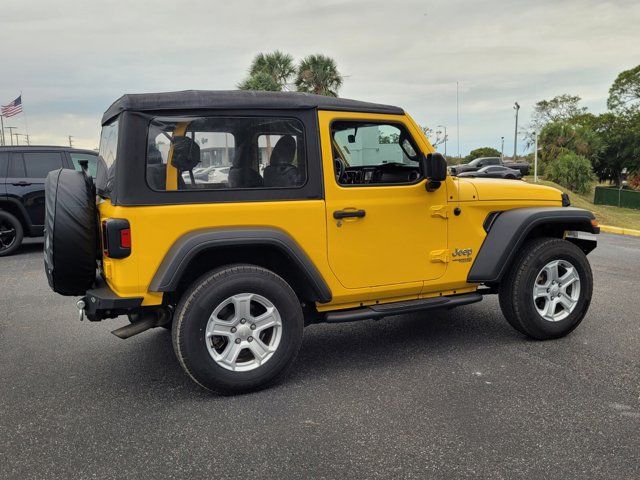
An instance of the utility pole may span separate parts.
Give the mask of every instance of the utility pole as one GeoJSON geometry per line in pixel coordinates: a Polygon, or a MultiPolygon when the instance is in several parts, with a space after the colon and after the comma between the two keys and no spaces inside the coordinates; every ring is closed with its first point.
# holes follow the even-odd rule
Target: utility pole
{"type": "Polygon", "coordinates": [[[72,139],[73,138],[70,134],[68,137],[69,145],[72,149],[73,146],[72,139]]]}
{"type": "Polygon", "coordinates": [[[516,110],[515,123],[514,144],[514,150],[513,161],[516,162],[517,152],[517,144],[518,122],[518,115],[520,107],[520,106],[516,100],[514,107],[512,107],[516,110]]]}
{"type": "Polygon", "coordinates": [[[16,133],[14,134],[16,141],[16,146],[19,146],[19,137],[21,134],[16,133]]]}
{"type": "Polygon", "coordinates": [[[459,111],[459,81],[457,81],[456,84],[456,118],[457,146],[457,154],[459,160],[460,158],[460,134],[459,111]]]}
{"type": "Polygon", "coordinates": [[[501,161],[504,162],[504,136],[502,136],[501,139],[501,161]]]}
{"type": "Polygon", "coordinates": [[[24,136],[26,137],[27,145],[30,146],[30,138],[29,134],[25,134],[24,136]]]}
{"type": "Polygon", "coordinates": [[[9,134],[11,145],[12,147],[13,145],[13,130],[17,129],[17,127],[9,126],[7,126],[6,129],[9,130],[10,134],[9,134]]]}
{"type": "Polygon", "coordinates": [[[537,183],[538,181],[538,132],[534,131],[534,136],[535,140],[534,145],[535,143],[534,158],[534,182],[537,183]]]}

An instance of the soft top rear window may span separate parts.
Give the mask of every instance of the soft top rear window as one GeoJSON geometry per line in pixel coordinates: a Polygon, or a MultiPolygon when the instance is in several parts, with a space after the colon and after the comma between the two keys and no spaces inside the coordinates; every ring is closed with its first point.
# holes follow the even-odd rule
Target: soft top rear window
{"type": "Polygon", "coordinates": [[[96,176],[96,186],[98,194],[108,197],[112,191],[114,180],[117,155],[119,122],[117,118],[115,120],[103,126],[101,134],[97,169],[96,176]]]}

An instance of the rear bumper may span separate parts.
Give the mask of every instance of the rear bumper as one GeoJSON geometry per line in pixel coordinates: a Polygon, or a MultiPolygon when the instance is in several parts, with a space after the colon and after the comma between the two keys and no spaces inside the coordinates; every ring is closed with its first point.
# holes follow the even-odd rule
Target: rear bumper
{"type": "Polygon", "coordinates": [[[113,318],[128,313],[132,310],[139,308],[143,302],[143,297],[120,297],[110,288],[102,278],[97,277],[94,288],[87,291],[82,301],[84,301],[84,313],[90,321],[98,321],[107,318],[113,318]]]}

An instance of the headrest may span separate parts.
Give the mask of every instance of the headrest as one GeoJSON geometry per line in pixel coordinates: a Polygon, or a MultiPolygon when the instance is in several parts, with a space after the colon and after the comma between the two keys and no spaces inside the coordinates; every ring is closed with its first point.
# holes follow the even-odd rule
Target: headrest
{"type": "Polygon", "coordinates": [[[292,163],[295,155],[296,147],[295,139],[290,135],[285,135],[278,140],[271,154],[270,161],[270,165],[276,166],[277,165],[286,165],[292,163]]]}
{"type": "Polygon", "coordinates": [[[172,139],[173,153],[171,164],[177,169],[182,172],[191,170],[197,166],[201,161],[200,154],[200,148],[198,144],[189,137],[182,136],[184,137],[175,137],[172,139]]]}

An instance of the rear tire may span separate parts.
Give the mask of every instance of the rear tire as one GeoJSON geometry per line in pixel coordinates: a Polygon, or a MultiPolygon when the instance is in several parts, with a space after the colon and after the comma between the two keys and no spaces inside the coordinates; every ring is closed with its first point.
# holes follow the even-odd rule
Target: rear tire
{"type": "Polygon", "coordinates": [[[209,272],[196,281],[183,296],[176,310],[172,332],[174,351],[183,368],[194,381],[206,389],[222,394],[234,394],[262,389],[280,380],[286,373],[295,359],[301,346],[304,324],[303,314],[300,302],[290,286],[278,275],[261,267],[246,265],[233,265],[209,272]]]}
{"type": "Polygon", "coordinates": [[[591,300],[593,284],[591,268],[584,252],[574,244],[566,240],[554,238],[540,238],[531,241],[525,245],[499,287],[499,299],[502,312],[509,323],[518,331],[532,338],[540,340],[558,338],[566,335],[578,326],[586,314],[591,300]]]}
{"type": "Polygon", "coordinates": [[[0,256],[7,256],[13,254],[20,246],[24,237],[24,233],[22,225],[16,217],[9,213],[4,211],[0,211],[0,256]]]}

